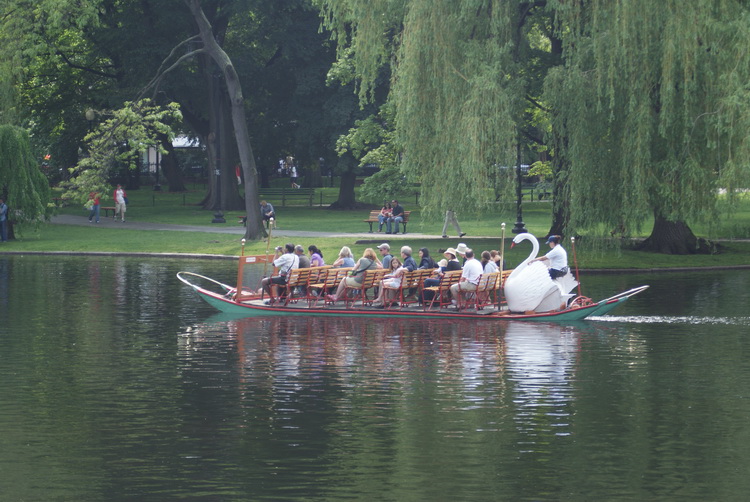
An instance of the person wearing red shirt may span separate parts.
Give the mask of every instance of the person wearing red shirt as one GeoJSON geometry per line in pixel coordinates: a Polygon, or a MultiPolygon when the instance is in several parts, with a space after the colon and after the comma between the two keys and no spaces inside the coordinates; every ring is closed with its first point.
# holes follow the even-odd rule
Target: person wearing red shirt
{"type": "Polygon", "coordinates": [[[95,192],[90,192],[89,197],[90,211],[88,219],[91,223],[94,217],[95,217],[96,224],[100,222],[100,200],[99,195],[95,192]]]}

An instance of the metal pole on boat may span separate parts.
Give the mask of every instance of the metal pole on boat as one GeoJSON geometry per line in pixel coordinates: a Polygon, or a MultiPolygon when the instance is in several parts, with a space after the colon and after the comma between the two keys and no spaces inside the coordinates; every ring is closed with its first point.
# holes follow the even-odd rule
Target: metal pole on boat
{"type": "Polygon", "coordinates": [[[503,269],[504,259],[504,248],[505,234],[506,224],[504,221],[501,225],[502,233],[501,231],[502,238],[501,243],[500,264],[499,269],[502,274],[503,269]]]}
{"type": "Polygon", "coordinates": [[[243,286],[244,270],[244,252],[246,241],[243,237],[241,240],[241,253],[238,264],[236,285],[235,292],[235,301],[240,304],[242,297],[243,286]]]}
{"type": "Polygon", "coordinates": [[[578,291],[578,295],[580,298],[581,294],[581,289],[579,277],[579,271],[578,267],[576,251],[575,246],[575,237],[571,235],[570,241],[571,239],[571,245],[573,252],[575,269],[576,271],[576,280],[578,283],[577,287],[578,291]]]}
{"type": "Polygon", "coordinates": [[[267,278],[267,272],[268,262],[267,257],[269,253],[271,239],[272,237],[272,232],[274,220],[273,216],[269,219],[268,232],[266,252],[266,256],[264,262],[264,267],[263,278],[267,278]]]}

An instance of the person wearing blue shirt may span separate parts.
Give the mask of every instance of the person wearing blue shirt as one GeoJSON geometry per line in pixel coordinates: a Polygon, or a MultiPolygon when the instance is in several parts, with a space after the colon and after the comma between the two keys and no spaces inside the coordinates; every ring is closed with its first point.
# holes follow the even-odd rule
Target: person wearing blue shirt
{"type": "Polygon", "coordinates": [[[410,272],[415,270],[419,267],[416,262],[412,256],[412,251],[411,247],[407,246],[403,246],[401,249],[401,255],[403,259],[403,267],[410,271],[410,272]]]}

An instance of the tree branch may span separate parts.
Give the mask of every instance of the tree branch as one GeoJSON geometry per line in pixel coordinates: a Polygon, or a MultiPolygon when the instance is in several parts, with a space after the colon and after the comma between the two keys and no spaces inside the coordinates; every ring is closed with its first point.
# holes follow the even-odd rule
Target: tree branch
{"type": "Polygon", "coordinates": [[[158,90],[159,86],[164,77],[170,72],[180,66],[182,62],[195,56],[206,52],[204,48],[201,48],[184,54],[168,67],[165,70],[165,66],[169,60],[173,58],[178,49],[189,43],[200,39],[200,35],[195,35],[177,44],[170,52],[168,56],[164,59],[152,80],[141,90],[136,99],[138,101],[152,88],[154,89],[153,93],[154,97],[158,90]]]}
{"type": "Polygon", "coordinates": [[[530,102],[532,105],[545,112],[550,112],[553,110],[552,109],[545,106],[540,103],[531,96],[527,94],[526,96],[526,100],[530,102]]]}

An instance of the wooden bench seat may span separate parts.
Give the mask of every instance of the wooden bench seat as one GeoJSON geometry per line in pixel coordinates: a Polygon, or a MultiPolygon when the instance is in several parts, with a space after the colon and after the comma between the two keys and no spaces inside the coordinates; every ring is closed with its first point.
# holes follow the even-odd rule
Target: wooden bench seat
{"type": "Polygon", "coordinates": [[[384,287],[383,304],[387,309],[393,306],[398,306],[402,309],[410,304],[419,302],[422,294],[422,290],[424,286],[424,280],[432,276],[436,269],[417,269],[417,270],[406,272],[403,277],[399,287],[384,287]],[[415,293],[415,299],[409,300],[412,293],[415,293]]]}
{"type": "MultiPolygon", "coordinates": [[[[380,210],[374,210],[370,212],[369,217],[363,221],[369,224],[369,233],[373,233],[373,223],[379,223],[379,218],[380,210]]],[[[403,227],[403,232],[405,235],[409,216],[412,211],[404,211],[403,216],[403,221],[402,223],[403,227]]]]}
{"type": "Polygon", "coordinates": [[[100,211],[104,211],[105,217],[105,218],[108,217],[109,211],[111,211],[113,215],[112,217],[114,218],[116,213],[115,212],[116,207],[106,206],[100,206],[100,211]]]}
{"type": "Polygon", "coordinates": [[[443,308],[451,304],[450,291],[450,286],[459,282],[460,279],[463,272],[462,270],[446,271],[440,281],[439,285],[424,288],[425,291],[431,291],[434,295],[429,303],[425,302],[423,306],[425,310],[432,307],[437,299],[439,308],[443,308]]]}
{"type": "Polygon", "coordinates": [[[280,207],[285,207],[288,205],[306,205],[312,208],[315,192],[315,188],[303,188],[295,189],[290,187],[288,188],[260,188],[258,192],[261,200],[265,199],[275,205],[280,203],[280,207]]]}
{"type": "Polygon", "coordinates": [[[308,306],[317,305],[318,301],[325,298],[326,294],[330,294],[331,292],[335,291],[340,281],[347,276],[349,271],[353,270],[353,267],[333,268],[329,266],[325,266],[323,270],[319,273],[316,281],[311,281],[308,285],[307,290],[308,306]]]}
{"type": "Polygon", "coordinates": [[[351,308],[355,302],[359,300],[363,306],[371,305],[375,298],[369,298],[367,294],[368,291],[378,286],[386,273],[386,269],[372,269],[364,271],[363,282],[355,287],[347,286],[342,293],[346,308],[351,308]]]}

